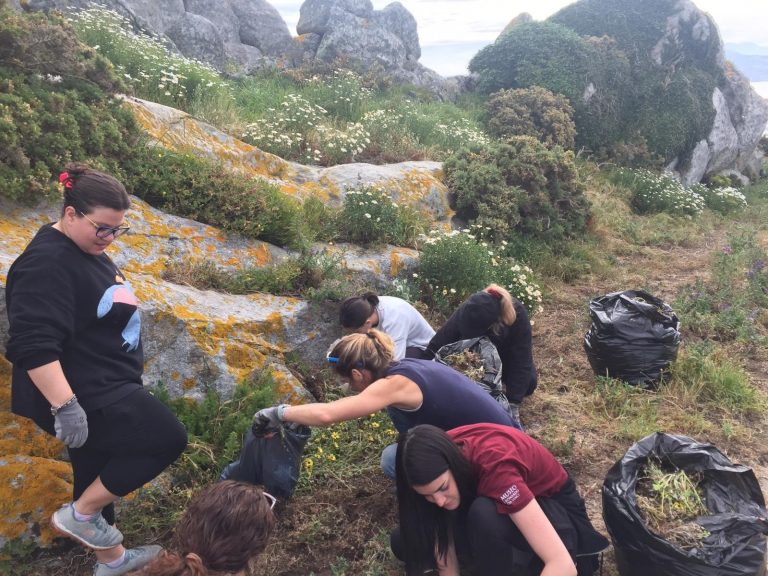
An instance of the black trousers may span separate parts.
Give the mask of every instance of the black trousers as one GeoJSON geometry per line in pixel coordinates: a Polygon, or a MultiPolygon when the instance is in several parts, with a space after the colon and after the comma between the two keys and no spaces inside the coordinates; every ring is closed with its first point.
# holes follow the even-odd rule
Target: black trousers
{"type": "MultiPolygon", "coordinates": [[[[456,549],[461,565],[472,566],[472,573],[481,576],[526,576],[539,574],[543,568],[543,564],[509,516],[497,512],[495,502],[489,498],[478,497],[473,500],[465,514],[458,513],[454,535],[456,549]]],[[[591,575],[597,565],[597,555],[608,546],[607,540],[594,530],[587,516],[583,501],[576,491],[574,482],[570,479],[559,493],[550,498],[538,498],[539,503],[577,565],[579,576],[591,575]]],[[[398,559],[404,560],[404,547],[398,527],[391,534],[392,551],[398,559]]]]}
{"type": "MultiPolygon", "coordinates": [[[[73,499],[77,500],[91,483],[99,477],[107,490],[119,496],[125,496],[153,479],[178,458],[188,444],[186,430],[170,409],[143,388],[135,391],[112,405],[87,413],[89,433],[87,441],[82,447],[68,449],[74,475],[73,499]]],[[[110,524],[114,524],[114,504],[103,508],[102,514],[110,524]]]]}

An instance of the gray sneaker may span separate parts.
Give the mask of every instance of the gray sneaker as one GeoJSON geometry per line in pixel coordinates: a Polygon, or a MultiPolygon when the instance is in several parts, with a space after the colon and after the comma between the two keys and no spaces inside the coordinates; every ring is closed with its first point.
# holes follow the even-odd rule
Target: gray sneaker
{"type": "Polygon", "coordinates": [[[122,564],[113,568],[104,563],[97,563],[92,576],[119,576],[140,568],[144,566],[154,559],[161,551],[163,547],[156,545],[148,545],[126,550],[124,560],[122,564]]]}
{"type": "Polygon", "coordinates": [[[96,515],[89,521],[78,521],[74,516],[73,502],[63,506],[52,515],[51,522],[56,530],[74,539],[86,546],[96,550],[104,550],[112,548],[120,544],[123,539],[123,535],[117,528],[108,524],[100,513],[96,515]]]}

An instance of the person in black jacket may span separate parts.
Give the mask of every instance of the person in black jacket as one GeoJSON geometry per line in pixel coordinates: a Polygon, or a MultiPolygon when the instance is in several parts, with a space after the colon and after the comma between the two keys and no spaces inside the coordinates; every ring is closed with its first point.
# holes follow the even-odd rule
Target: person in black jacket
{"type": "Polygon", "coordinates": [[[126,550],[122,545],[123,535],[114,525],[114,502],[152,480],[181,454],[187,443],[186,431],[171,411],[142,387],[144,357],[140,335],[141,325],[137,301],[129,282],[104,251],[129,228],[124,218],[131,201],[123,185],[112,176],[72,163],[60,177],[65,200],[58,222],[44,225],[11,266],[7,275],[6,300],[10,331],[5,355],[12,364],[12,412],[30,419],[66,444],[73,471],[73,500],[55,512],[51,521],[56,530],[95,550],[97,561],[94,576],[118,576],[148,563],[160,550],[160,546],[146,546],[126,550]]]}
{"type": "Polygon", "coordinates": [[[511,296],[507,290],[495,284],[491,284],[483,290],[473,294],[459,306],[443,326],[438,330],[428,345],[427,353],[433,357],[442,346],[456,341],[485,336],[496,346],[502,363],[502,379],[507,397],[510,403],[510,411],[519,424],[519,405],[525,397],[533,393],[538,383],[532,348],[532,330],[527,311],[522,303],[511,296]]]}

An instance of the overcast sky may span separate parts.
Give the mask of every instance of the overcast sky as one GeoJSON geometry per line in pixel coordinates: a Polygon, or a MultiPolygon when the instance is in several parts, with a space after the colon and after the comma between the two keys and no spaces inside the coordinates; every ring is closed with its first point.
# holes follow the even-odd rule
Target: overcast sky
{"type": "MultiPolygon", "coordinates": [[[[416,19],[422,52],[421,63],[445,76],[466,73],[466,67],[471,57],[483,46],[493,41],[510,20],[522,12],[528,12],[537,20],[543,20],[561,8],[571,3],[566,0],[399,0],[416,19]]],[[[768,47],[768,0],[693,0],[699,8],[711,14],[717,23],[724,42],[731,43],[751,42],[768,47]]],[[[292,34],[296,34],[295,26],[298,21],[301,1],[289,0],[268,0],[281,14],[292,34]]],[[[391,0],[372,0],[375,9],[380,9],[389,4],[391,0]]]]}

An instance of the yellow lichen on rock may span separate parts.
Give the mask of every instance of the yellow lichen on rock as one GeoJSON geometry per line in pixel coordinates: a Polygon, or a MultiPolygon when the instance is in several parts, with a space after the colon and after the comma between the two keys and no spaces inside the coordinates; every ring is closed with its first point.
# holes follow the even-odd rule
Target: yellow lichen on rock
{"type": "Polygon", "coordinates": [[[0,539],[11,541],[27,535],[40,533],[36,538],[40,545],[48,545],[56,535],[49,525],[48,519],[52,513],[64,503],[71,500],[72,490],[72,477],[71,468],[68,463],[45,458],[17,455],[4,457],[0,462],[0,539]]]}

